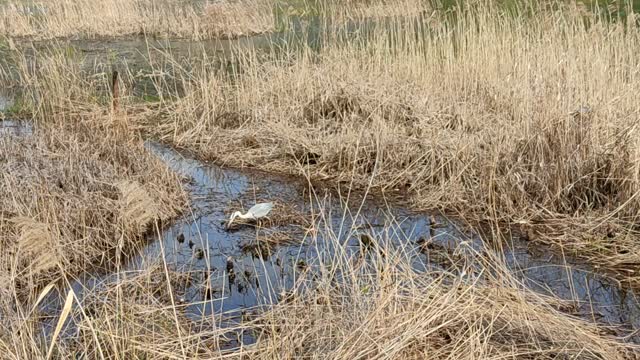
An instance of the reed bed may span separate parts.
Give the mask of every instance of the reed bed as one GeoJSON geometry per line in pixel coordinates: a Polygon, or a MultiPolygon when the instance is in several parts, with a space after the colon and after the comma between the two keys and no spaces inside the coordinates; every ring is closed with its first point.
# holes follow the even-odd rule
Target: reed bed
{"type": "Polygon", "coordinates": [[[108,268],[136,252],[146,232],[150,231],[157,222],[167,221],[175,217],[186,203],[185,195],[181,189],[179,179],[157,159],[147,153],[139,141],[122,141],[107,132],[77,122],[73,130],[68,126],[38,127],[29,134],[0,134],[0,167],[2,171],[0,194],[3,204],[0,217],[0,239],[4,250],[1,259],[3,277],[10,282],[3,284],[21,294],[37,291],[49,282],[58,281],[63,274],[77,274],[91,269],[108,268]]]}
{"type": "Polygon", "coordinates": [[[116,37],[138,35],[179,37],[197,40],[224,37],[233,37],[249,35],[272,31],[275,26],[272,2],[265,0],[250,0],[215,2],[202,1],[146,0],[111,0],[96,2],[88,0],[75,1],[71,0],[33,1],[12,0],[0,3],[0,35],[41,40],[56,38],[81,38],[116,37]]]}
{"type": "MultiPolygon", "coordinates": [[[[486,253],[484,258],[461,246],[455,251],[474,259],[446,270],[425,272],[416,270],[414,252],[409,244],[394,248],[383,245],[384,239],[372,239],[379,247],[385,247],[384,255],[377,252],[354,254],[346,249],[347,245],[329,228],[321,227],[319,232],[336,252],[321,252],[299,271],[297,285],[282,294],[280,303],[272,304],[265,299],[263,306],[234,314],[229,313],[200,316],[184,316],[186,306],[203,306],[206,301],[222,301],[224,292],[212,290],[213,298],[185,303],[181,301],[185,287],[196,285],[205,289],[211,286],[210,277],[180,272],[161,258],[148,258],[140,271],[121,272],[110,280],[104,280],[73,302],[65,318],[74,336],[43,340],[38,330],[44,315],[39,311],[20,313],[7,304],[8,297],[3,297],[4,327],[11,332],[0,337],[0,347],[7,358],[44,358],[49,348],[57,358],[81,356],[93,358],[259,358],[344,358],[349,357],[418,359],[431,358],[500,359],[506,357],[549,359],[553,358],[614,359],[632,358],[637,350],[634,345],[626,344],[610,328],[587,322],[560,312],[563,301],[538,295],[528,290],[512,277],[499,261],[486,253]],[[252,345],[239,345],[247,335],[256,340],[252,345]]],[[[65,288],[61,287],[61,299],[67,295],[65,288]]],[[[205,270],[202,274],[213,274],[213,270],[205,270]]],[[[279,284],[261,285],[268,288],[279,284]]]]}
{"type": "MultiPolygon", "coordinates": [[[[356,22],[345,27],[328,19],[320,25],[322,47],[296,43],[296,35],[288,47],[270,46],[264,49],[240,46],[226,62],[211,58],[204,52],[193,52],[187,57],[149,48],[149,73],[122,72],[126,85],[152,77],[159,103],[134,103],[124,89],[121,132],[135,132],[192,151],[202,158],[222,164],[299,175],[356,189],[369,188],[376,192],[402,197],[419,209],[439,209],[479,221],[492,221],[512,230],[538,235],[530,239],[554,245],[605,266],[632,268],[619,274],[637,276],[634,241],[638,234],[640,157],[636,121],[639,111],[636,96],[640,67],[636,53],[640,40],[634,12],[613,21],[585,11],[584,6],[570,2],[548,7],[531,5],[507,11],[495,4],[471,3],[454,11],[434,12],[413,17],[393,16],[380,23],[356,22]],[[360,36],[353,37],[353,27],[360,27],[360,36]]],[[[106,66],[87,67],[61,50],[40,53],[36,68],[30,65],[28,53],[13,52],[15,68],[2,71],[10,83],[27,90],[24,101],[38,118],[67,118],[70,113],[103,111],[110,97],[106,66]]],[[[356,9],[352,19],[365,19],[356,9]]]]}
{"type": "MultiPolygon", "coordinates": [[[[2,204],[0,235],[9,250],[3,256],[2,271],[0,351],[10,359],[84,356],[90,358],[440,358],[444,359],[561,358],[623,359],[637,357],[637,348],[609,328],[560,312],[564,301],[534,293],[510,275],[497,253],[472,254],[474,266],[462,258],[443,271],[418,271],[411,247],[385,248],[381,240],[366,257],[350,257],[344,241],[329,228],[315,227],[309,236],[321,235],[337,252],[321,253],[300,271],[300,281],[276,304],[268,303],[238,325],[220,328],[220,314],[196,319],[185,316],[179,300],[182,277],[163,259],[92,291],[80,299],[66,287],[72,275],[136,243],[154,221],[174,218],[186,199],[176,187],[178,179],[143,151],[141,137],[148,137],[192,151],[200,157],[223,164],[305,176],[351,189],[365,189],[401,197],[420,209],[442,208],[475,220],[490,220],[502,230],[519,226],[528,240],[557,245],[604,267],[619,270],[622,277],[635,278],[640,156],[637,132],[640,39],[634,13],[612,22],[586,12],[575,3],[558,3],[552,8],[530,6],[507,12],[491,3],[472,2],[452,13],[424,12],[417,16],[387,15],[383,23],[363,25],[355,38],[353,26],[372,13],[343,9],[348,22],[324,22],[321,45],[271,46],[266,50],[240,48],[227,64],[194,55],[184,59],[162,51],[163,61],[149,61],[159,101],[154,104],[136,102],[124,88],[118,107],[114,109],[106,64],[90,67],[60,51],[31,53],[11,50],[11,61],[3,61],[2,81],[21,89],[22,112],[34,118],[38,137],[3,137],[0,156],[4,179],[2,204]],[[42,314],[34,309],[49,279],[63,279],[57,325],[73,318],[74,336],[42,336],[42,314]],[[256,344],[238,347],[237,338],[251,332],[256,344]]],[[[159,28],[152,18],[144,18],[144,31],[123,31],[114,26],[81,32],[88,36],[182,31],[181,23],[159,28]]],[[[4,35],[29,36],[38,16],[24,15],[29,21],[19,21],[4,35]]],[[[124,71],[124,85],[150,75],[124,71]]],[[[79,35],[78,29],[51,31],[51,37],[79,35]]],[[[56,28],[54,20],[39,23],[43,33],[56,28]]]]}
{"type": "MultiPolygon", "coordinates": [[[[637,129],[640,62],[635,54],[640,45],[640,38],[634,14],[612,21],[585,12],[583,7],[572,3],[557,3],[555,8],[535,7],[507,12],[498,7],[475,3],[458,10],[452,23],[450,13],[361,25],[362,35],[349,40],[349,30],[341,31],[328,21],[325,46],[273,50],[268,54],[255,50],[240,50],[234,72],[206,66],[188,67],[189,73],[176,72],[173,78],[181,78],[184,95],[178,101],[166,102],[164,114],[146,120],[143,125],[149,135],[194,151],[203,157],[226,165],[258,167],[265,170],[295,174],[361,188],[370,186],[377,191],[409,198],[417,208],[438,208],[480,220],[489,220],[558,235],[568,224],[586,224],[560,236],[559,244],[591,258],[594,253],[580,251],[585,240],[593,244],[616,241],[615,236],[638,237],[640,156],[637,129]],[[612,237],[611,228],[620,229],[612,237]]],[[[610,246],[601,248],[597,256],[620,256],[610,246]]]]}
{"type": "Polygon", "coordinates": [[[399,17],[412,18],[431,13],[436,2],[417,0],[399,0],[395,1],[383,0],[357,0],[335,1],[330,0],[326,1],[309,1],[309,3],[315,3],[318,9],[318,12],[330,20],[333,24],[347,23],[351,21],[372,20],[383,20],[389,18],[397,18],[399,17]]]}

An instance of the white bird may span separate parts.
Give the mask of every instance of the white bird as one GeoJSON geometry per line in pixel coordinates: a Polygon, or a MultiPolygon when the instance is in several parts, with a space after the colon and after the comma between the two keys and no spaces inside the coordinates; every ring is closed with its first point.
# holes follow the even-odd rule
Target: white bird
{"type": "Polygon", "coordinates": [[[229,221],[226,226],[227,230],[231,226],[232,222],[237,218],[243,219],[256,220],[266,217],[273,208],[273,203],[270,202],[266,203],[260,203],[255,205],[248,210],[246,214],[243,214],[239,211],[234,212],[231,216],[229,221]]]}

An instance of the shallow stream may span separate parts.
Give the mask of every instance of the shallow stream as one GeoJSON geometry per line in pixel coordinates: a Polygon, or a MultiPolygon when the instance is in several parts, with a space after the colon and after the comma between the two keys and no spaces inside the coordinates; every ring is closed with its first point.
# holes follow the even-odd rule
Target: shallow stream
{"type": "MultiPolygon", "coordinates": [[[[363,240],[372,239],[388,248],[401,248],[412,256],[412,263],[416,271],[448,271],[463,276],[460,269],[473,267],[474,257],[496,251],[466,226],[445,217],[413,212],[399,205],[399,201],[381,199],[359,193],[337,192],[329,188],[313,185],[303,179],[274,175],[256,171],[229,169],[201,162],[167,146],[149,142],[146,148],[187,180],[186,185],[191,201],[191,209],[179,220],[163,229],[160,235],[150,235],[142,254],[129,260],[118,274],[84,274],[72,285],[78,296],[144,269],[148,261],[160,259],[177,272],[196,274],[188,286],[177,290],[177,300],[184,305],[186,313],[190,318],[225,313],[225,321],[230,321],[247,311],[255,311],[259,306],[276,303],[283,292],[291,289],[303,270],[313,270],[316,259],[342,251],[354,256],[364,251],[363,240]],[[274,201],[273,218],[281,219],[258,227],[243,225],[227,231],[223,224],[232,211],[249,209],[254,203],[274,201]],[[331,235],[331,242],[322,236],[331,235]]],[[[588,320],[615,326],[617,335],[630,334],[640,327],[640,304],[634,292],[574,259],[550,252],[543,246],[514,237],[505,245],[503,258],[511,271],[522,284],[543,294],[555,296],[568,301],[572,313],[588,320]]],[[[0,136],[36,136],[29,126],[18,121],[0,120],[0,136]]],[[[55,295],[43,303],[43,310],[55,319],[59,313],[59,304],[55,295]]],[[[0,111],[10,102],[0,96],[0,111]]],[[[249,343],[255,340],[248,336],[242,342],[249,343]]]]}
{"type": "MultiPolygon", "coordinates": [[[[181,218],[155,235],[150,235],[142,254],[129,260],[119,273],[87,273],[79,277],[72,287],[81,300],[86,293],[141,271],[154,259],[162,259],[173,271],[194,274],[189,286],[176,290],[177,299],[184,307],[186,315],[194,318],[224,313],[226,321],[232,322],[246,311],[253,311],[260,306],[276,303],[282,293],[290,289],[305,270],[313,270],[315,259],[340,250],[355,255],[363,251],[362,240],[370,238],[389,247],[401,248],[411,254],[416,271],[448,271],[462,277],[460,270],[473,265],[477,254],[498,253],[522,284],[540,293],[557,297],[571,304],[570,312],[587,320],[614,326],[618,335],[633,334],[640,326],[640,302],[633,291],[575,259],[552,252],[543,246],[514,237],[504,244],[504,253],[497,251],[462,223],[443,216],[413,212],[401,205],[402,201],[377,198],[346,190],[339,194],[333,189],[313,185],[302,179],[258,172],[224,168],[204,163],[167,146],[149,142],[147,148],[175,171],[189,180],[186,185],[191,201],[191,209],[181,218]],[[229,231],[222,224],[234,210],[246,210],[256,203],[266,201],[275,202],[274,217],[287,215],[285,220],[260,227],[242,226],[229,231]],[[323,239],[323,235],[331,234],[332,239],[323,239]]],[[[148,66],[149,48],[161,49],[174,55],[189,56],[194,52],[203,51],[213,58],[226,59],[236,47],[268,48],[280,43],[291,44],[291,39],[280,33],[240,39],[208,42],[125,40],[77,41],[68,45],[83,55],[87,64],[126,64],[131,72],[148,66]]],[[[31,128],[23,123],[0,119],[0,141],[2,136],[34,136],[31,128]]],[[[53,295],[43,303],[43,311],[53,319],[47,326],[53,328],[60,310],[59,297],[53,295]]],[[[317,34],[309,33],[298,41],[311,47],[320,46],[317,34]]],[[[12,104],[8,98],[0,96],[0,113],[12,104]]],[[[151,86],[132,90],[146,96],[151,86]]],[[[250,343],[256,340],[247,335],[241,342],[250,343]]],[[[635,334],[629,340],[640,342],[635,334]]]]}
{"type": "MultiPolygon", "coordinates": [[[[174,170],[190,180],[187,187],[192,201],[192,210],[180,220],[164,230],[161,235],[151,237],[143,255],[131,260],[126,271],[144,269],[146,260],[162,257],[173,270],[193,274],[203,274],[178,293],[179,301],[188,304],[186,314],[194,318],[224,313],[226,321],[233,321],[246,311],[255,311],[258,306],[277,302],[280,295],[293,287],[296,280],[307,267],[313,270],[315,260],[338,251],[345,251],[354,256],[365,251],[360,240],[363,233],[389,248],[400,248],[413,255],[415,271],[449,271],[463,277],[461,269],[474,266],[476,256],[495,251],[475,234],[445,217],[416,213],[375,198],[352,194],[350,201],[330,190],[313,188],[305,181],[258,172],[227,169],[200,162],[166,146],[150,143],[148,147],[174,170]],[[241,226],[231,231],[225,230],[223,223],[231,211],[242,207],[246,210],[256,202],[275,201],[274,217],[280,211],[287,211],[311,220],[310,224],[285,223],[262,227],[241,226]],[[309,228],[323,228],[322,234],[331,234],[332,240],[312,235],[309,228]],[[278,244],[271,246],[255,246],[269,242],[278,244]],[[347,245],[336,250],[336,244],[347,245]]],[[[587,320],[615,326],[617,335],[629,334],[640,326],[640,305],[635,293],[573,259],[554,254],[541,245],[514,238],[504,248],[504,259],[515,276],[525,285],[543,294],[559,297],[571,304],[568,311],[587,320]]],[[[87,285],[86,281],[77,283],[79,293],[87,285]]],[[[247,337],[243,341],[250,344],[254,339],[247,337]]]]}
{"type": "MultiPolygon", "coordinates": [[[[278,294],[292,286],[302,264],[311,264],[320,255],[337,251],[331,248],[337,243],[355,254],[362,251],[361,237],[363,233],[390,247],[402,248],[415,256],[414,267],[417,271],[456,271],[465,267],[454,263],[459,260],[472,264],[474,255],[495,251],[466,227],[444,217],[418,213],[379,199],[352,194],[350,201],[332,191],[315,189],[305,181],[257,172],[235,170],[202,163],[166,146],[149,143],[149,148],[176,171],[192,180],[187,188],[191,195],[193,212],[167,229],[146,248],[149,253],[160,253],[163,248],[165,260],[179,268],[214,271],[210,285],[216,294],[211,301],[206,301],[196,287],[189,289],[185,295],[186,302],[205,302],[188,308],[188,312],[194,315],[251,308],[262,303],[272,303],[278,294]],[[285,204],[306,218],[311,218],[315,228],[330,228],[334,242],[306,234],[301,226],[288,224],[261,229],[245,226],[228,233],[221,224],[232,210],[228,205],[242,203],[245,210],[257,202],[276,201],[275,213],[285,204]],[[275,246],[270,254],[261,257],[247,251],[247,246],[279,233],[292,239],[292,243],[275,246]],[[228,280],[227,261],[231,257],[236,273],[249,276],[236,276],[235,283],[228,280]],[[200,247],[207,256],[199,260],[195,255],[200,247]],[[185,237],[184,244],[176,241],[182,233],[185,237]],[[427,240],[428,246],[424,246],[421,240],[427,240]],[[188,244],[194,242],[193,249],[188,244]]],[[[574,259],[550,252],[541,245],[514,238],[505,247],[504,260],[522,284],[539,292],[571,301],[574,305],[571,312],[584,318],[608,324],[621,324],[629,331],[640,327],[640,305],[634,293],[574,259]]]]}

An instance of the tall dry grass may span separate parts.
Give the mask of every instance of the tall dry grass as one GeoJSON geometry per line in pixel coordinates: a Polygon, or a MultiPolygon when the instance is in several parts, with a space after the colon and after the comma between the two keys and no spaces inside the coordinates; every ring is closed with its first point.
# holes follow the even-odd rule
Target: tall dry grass
{"type": "MultiPolygon", "coordinates": [[[[105,230],[109,239],[127,229],[134,235],[152,215],[161,196],[135,196],[139,188],[156,184],[158,174],[137,168],[139,152],[128,153],[119,139],[139,140],[137,131],[222,163],[298,174],[409,197],[417,207],[450,209],[468,216],[530,226],[534,232],[608,264],[612,258],[630,270],[635,252],[635,217],[638,212],[638,148],[636,132],[638,72],[638,34],[631,15],[628,23],[608,23],[570,6],[559,11],[539,9],[532,17],[508,15],[491,6],[477,6],[458,12],[456,23],[446,23],[446,15],[416,17],[410,22],[395,17],[384,27],[370,28],[369,35],[346,43],[339,27],[321,49],[274,48],[266,55],[257,51],[238,51],[236,71],[228,72],[203,59],[173,59],[169,54],[160,72],[171,76],[158,83],[165,94],[180,94],[152,106],[123,101],[120,113],[109,110],[108,75],[101,69],[87,69],[60,54],[39,54],[35,67],[25,55],[11,74],[18,73],[26,104],[38,123],[75,128],[70,141],[57,136],[45,137],[40,159],[71,159],[70,165],[103,181],[67,176],[64,181],[103,190],[97,197],[75,201],[78,191],[66,195],[74,206],[108,204],[119,226],[88,223],[85,231],[105,230]]],[[[232,329],[219,329],[215,318],[190,319],[182,315],[183,306],[175,303],[182,279],[162,260],[76,300],[69,315],[78,326],[75,337],[42,338],[39,312],[29,311],[40,295],[30,284],[23,288],[17,276],[0,273],[2,324],[0,347],[7,358],[45,358],[51,348],[56,357],[125,358],[328,358],[577,358],[631,359],[637,349],[601,327],[558,311],[563,302],[533,293],[511,276],[497,257],[471,253],[475,266],[421,273],[412,267],[409,246],[368,255],[369,261],[347,256],[343,239],[323,227],[318,228],[338,253],[319,254],[298,286],[281,302],[232,329]],[[234,349],[225,348],[226,339],[249,330],[259,339],[255,345],[234,349]]],[[[48,176],[43,184],[17,196],[24,212],[0,230],[18,244],[37,238],[55,244],[59,240],[53,226],[73,230],[57,217],[73,214],[49,199],[41,212],[26,194],[57,193],[48,176]]],[[[73,273],[73,264],[61,255],[58,277],[73,273]]],[[[46,160],[37,166],[61,176],[46,160]]],[[[27,154],[12,143],[4,151],[11,153],[27,154]]],[[[24,254],[37,254],[38,248],[26,246],[24,254]]],[[[58,246],[66,251],[74,243],[62,242],[58,246]]],[[[100,255],[90,247],[81,250],[100,255]]]]}
{"type": "Polygon", "coordinates": [[[348,38],[338,27],[331,28],[321,48],[271,50],[269,62],[260,51],[239,50],[237,72],[230,74],[215,67],[200,66],[173,75],[183,80],[184,97],[166,104],[162,116],[151,117],[144,125],[152,136],[198,152],[201,156],[226,164],[299,174],[360,187],[371,184],[376,190],[407,195],[418,208],[440,208],[470,216],[529,227],[533,236],[580,250],[582,255],[604,259],[619,252],[631,256],[622,264],[633,264],[637,249],[640,179],[640,156],[637,129],[640,64],[637,55],[640,39],[635,13],[611,23],[571,3],[557,3],[555,8],[533,7],[509,13],[494,5],[475,2],[456,12],[387,21],[379,26],[364,24],[361,35],[348,38]]]}
{"type": "MultiPolygon", "coordinates": [[[[427,14],[433,11],[433,5],[438,2],[418,0],[355,0],[335,1],[329,0],[327,1],[316,1],[315,3],[319,12],[333,23],[344,23],[350,21],[375,20],[384,20],[385,18],[402,17],[414,17],[427,14]]],[[[312,0],[307,3],[314,3],[312,0]]]]}
{"type": "Polygon", "coordinates": [[[136,251],[147,231],[151,230],[155,222],[170,220],[178,214],[186,200],[177,177],[159,161],[145,151],[141,142],[123,141],[95,127],[77,122],[74,126],[64,125],[38,127],[32,135],[0,135],[0,198],[3,204],[0,216],[0,242],[4,250],[0,258],[2,277],[11,279],[21,294],[37,291],[48,282],[60,279],[61,274],[78,274],[89,269],[108,268],[136,251]]]}
{"type": "MultiPolygon", "coordinates": [[[[2,297],[3,323],[8,332],[0,336],[0,348],[7,359],[43,358],[51,347],[56,358],[82,357],[95,358],[175,358],[179,359],[244,358],[268,359],[277,358],[349,358],[454,359],[551,358],[616,359],[632,358],[637,349],[611,333],[610,329],[583,321],[559,311],[562,301],[537,295],[519,284],[496,258],[486,257],[462,246],[455,251],[468,261],[445,270],[417,271],[415,253],[410,245],[394,247],[383,246],[384,237],[372,239],[386,252],[353,253],[331,229],[318,224],[318,237],[307,238],[308,243],[324,242],[336,252],[319,252],[298,275],[299,283],[284,295],[280,303],[262,308],[248,309],[237,324],[222,326],[224,313],[191,318],[183,315],[187,304],[177,304],[181,289],[206,280],[194,274],[181,273],[161,259],[148,258],[144,270],[125,273],[76,298],[66,320],[74,325],[71,335],[52,340],[39,334],[42,313],[15,310],[6,296],[2,297]],[[240,347],[238,340],[251,335],[257,342],[240,347]]],[[[212,301],[222,301],[223,295],[215,295],[212,301]]],[[[191,305],[204,306],[197,298],[191,305]]],[[[211,276],[223,276],[212,268],[211,276]]],[[[63,287],[61,299],[67,295],[63,287]]]]}
{"type": "MultiPolygon", "coordinates": [[[[343,26],[328,19],[320,24],[321,47],[311,47],[301,44],[263,49],[238,48],[233,59],[222,61],[194,53],[185,58],[149,48],[153,60],[148,64],[162,102],[150,106],[126,104],[127,127],[123,131],[141,130],[148,136],[182,147],[227,165],[259,167],[266,170],[296,174],[362,188],[370,185],[377,191],[397,194],[411,200],[416,208],[438,208],[481,220],[520,225],[529,238],[564,247],[626,276],[637,263],[637,226],[640,156],[636,131],[638,76],[640,65],[635,54],[640,42],[634,13],[613,22],[588,12],[577,3],[555,3],[555,7],[533,6],[505,11],[495,4],[476,2],[452,12],[431,12],[409,17],[393,16],[380,23],[363,22],[359,32],[352,31],[365,16],[355,8],[327,7],[328,14],[352,12],[353,23],[343,26]]],[[[38,117],[65,118],[76,112],[102,111],[108,91],[106,66],[82,68],[79,61],[60,52],[38,54],[37,67],[30,65],[29,55],[16,55],[18,84],[25,89],[38,117]]],[[[129,84],[142,79],[131,71],[124,76],[129,84]]]]}
{"type": "MultiPolygon", "coordinates": [[[[0,131],[0,244],[4,250],[0,255],[1,278],[0,310],[2,358],[62,358],[59,342],[67,345],[70,341],[65,319],[77,310],[86,315],[78,306],[82,295],[67,288],[77,278],[85,275],[116,271],[130,258],[146,246],[146,236],[181,213],[188,201],[181,187],[181,179],[156,157],[149,153],[135,128],[129,126],[129,117],[135,116],[109,106],[112,99],[105,94],[110,76],[94,76],[97,69],[85,70],[76,59],[61,51],[44,58],[36,67],[22,53],[10,59],[3,57],[3,64],[12,63],[11,74],[4,72],[3,77],[19,76],[13,80],[26,86],[8,118],[26,114],[32,119],[21,132],[0,131]],[[58,291],[65,309],[55,314],[60,318],[54,330],[43,336],[49,318],[42,310],[58,291]]],[[[123,91],[121,106],[127,106],[127,91],[123,91]]],[[[102,355],[86,352],[88,358],[102,355]]]]}
{"type": "Polygon", "coordinates": [[[89,38],[139,35],[181,37],[197,40],[220,37],[231,37],[256,34],[273,30],[275,23],[271,1],[251,0],[213,2],[162,0],[163,1],[141,0],[128,1],[124,0],[93,1],[89,0],[74,1],[70,0],[34,1],[11,0],[0,4],[0,35],[11,37],[25,37],[38,40],[44,40],[54,38],[89,38]]]}

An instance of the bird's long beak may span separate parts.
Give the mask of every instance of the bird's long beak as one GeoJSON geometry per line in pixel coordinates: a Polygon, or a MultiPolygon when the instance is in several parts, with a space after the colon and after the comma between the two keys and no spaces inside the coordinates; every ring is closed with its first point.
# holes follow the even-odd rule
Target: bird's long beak
{"type": "Polygon", "coordinates": [[[233,215],[226,224],[225,227],[226,230],[229,230],[232,223],[233,223],[234,219],[233,215]]]}

